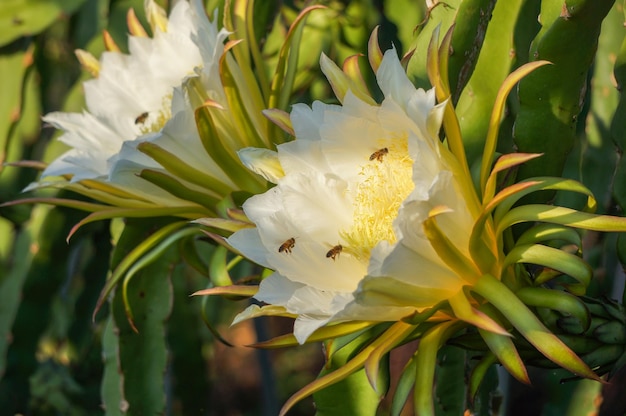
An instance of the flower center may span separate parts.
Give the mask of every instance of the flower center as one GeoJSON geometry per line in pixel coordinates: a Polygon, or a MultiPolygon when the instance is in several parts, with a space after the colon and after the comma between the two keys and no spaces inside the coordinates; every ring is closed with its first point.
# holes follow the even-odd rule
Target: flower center
{"type": "Polygon", "coordinates": [[[135,123],[140,126],[141,135],[160,131],[171,117],[172,116],[171,111],[172,94],[168,94],[162,98],[162,105],[160,110],[149,113],[144,113],[135,119],[135,123]]]}
{"type": "Polygon", "coordinates": [[[346,244],[347,251],[353,255],[365,261],[369,259],[371,250],[381,241],[385,240],[392,244],[396,242],[396,238],[393,228],[393,222],[402,203],[414,188],[412,177],[412,161],[408,153],[408,140],[406,135],[390,141],[381,139],[381,148],[372,154],[368,162],[363,165],[360,175],[364,178],[358,184],[355,190],[353,224],[351,228],[340,233],[346,244]]]}

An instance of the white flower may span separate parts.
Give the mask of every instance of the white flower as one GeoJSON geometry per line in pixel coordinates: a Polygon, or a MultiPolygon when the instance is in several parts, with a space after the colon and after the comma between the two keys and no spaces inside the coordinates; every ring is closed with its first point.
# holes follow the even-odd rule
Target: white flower
{"type": "MultiPolygon", "coordinates": [[[[194,0],[191,4],[186,1],[177,1],[167,21],[156,15],[157,23],[153,24],[154,37],[130,36],[128,42],[129,54],[112,51],[102,53],[97,78],[84,83],[86,110],[82,113],[49,113],[43,120],[65,132],[59,139],[72,148],[47,166],[42,176],[72,175],[72,182],[88,179],[107,180],[125,142],[150,138],[150,133],[158,133],[178,111],[189,111],[184,104],[172,107],[173,89],[179,87],[188,76],[199,76],[204,80],[215,100],[223,95],[218,70],[219,58],[224,51],[223,42],[228,33],[224,30],[218,31],[216,23],[208,20],[201,2],[194,0]]],[[[150,0],[145,4],[149,15],[158,14],[160,9],[150,0]]]]}
{"type": "MultiPolygon", "coordinates": [[[[415,88],[406,77],[394,50],[388,50],[377,72],[377,81],[385,97],[381,105],[372,105],[348,91],[341,106],[316,103],[311,107],[296,104],[290,116],[297,140],[278,146],[277,157],[285,174],[269,192],[251,197],[242,208],[257,228],[240,230],[227,240],[232,246],[257,263],[276,271],[262,282],[255,299],[274,305],[283,306],[286,312],[297,315],[293,334],[303,343],[313,331],[329,322],[353,320],[393,321],[433,305],[459,292],[464,281],[439,258],[425,234],[422,224],[436,207],[445,206],[450,213],[439,215],[437,223],[448,236],[452,236],[460,249],[466,253],[474,220],[456,176],[461,172],[454,158],[438,139],[444,106],[436,106],[434,92],[415,88]],[[379,281],[384,281],[387,289],[379,290],[379,281]],[[372,286],[374,290],[364,289],[364,285],[372,286]]],[[[256,164],[255,172],[276,172],[275,158],[260,157],[254,162],[246,151],[247,164],[256,164]]],[[[237,320],[262,314],[258,307],[251,307],[240,315],[237,320]]]]}

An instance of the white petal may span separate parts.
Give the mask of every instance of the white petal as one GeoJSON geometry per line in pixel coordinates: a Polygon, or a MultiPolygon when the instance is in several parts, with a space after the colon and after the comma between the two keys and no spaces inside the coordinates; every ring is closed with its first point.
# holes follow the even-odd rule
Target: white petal
{"type": "Polygon", "coordinates": [[[304,344],[311,334],[329,322],[330,318],[325,318],[313,317],[305,315],[299,315],[294,324],[294,335],[296,339],[300,344],[304,344]]]}
{"type": "Polygon", "coordinates": [[[377,72],[376,77],[380,88],[386,98],[390,97],[404,108],[405,108],[411,96],[416,90],[415,86],[411,83],[401,65],[395,47],[385,52],[380,66],[377,72]]]}
{"type": "Polygon", "coordinates": [[[234,247],[247,257],[247,258],[264,267],[271,267],[267,259],[267,250],[263,245],[258,232],[257,229],[247,228],[249,229],[243,229],[235,233],[227,239],[228,244],[234,247]]]}

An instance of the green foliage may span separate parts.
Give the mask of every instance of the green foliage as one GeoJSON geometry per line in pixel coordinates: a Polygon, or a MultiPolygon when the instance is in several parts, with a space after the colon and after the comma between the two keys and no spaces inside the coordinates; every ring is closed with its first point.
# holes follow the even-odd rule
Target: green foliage
{"type": "Polygon", "coordinates": [[[540,15],[542,28],[533,41],[529,54],[529,60],[547,60],[554,64],[539,69],[520,82],[519,92],[520,108],[516,118],[513,136],[519,151],[526,152],[543,153],[541,160],[532,161],[520,167],[519,178],[548,175],[561,175],[566,158],[574,143],[578,118],[582,108],[582,99],[587,83],[587,77],[596,52],[602,22],[613,4],[613,0],[601,1],[575,1],[563,3],[562,1],[543,1],[540,15]]]}
{"type": "MultiPolygon", "coordinates": [[[[133,414],[156,414],[163,413],[165,409],[165,376],[167,360],[167,352],[165,334],[165,323],[170,313],[172,301],[171,286],[172,273],[177,269],[174,263],[178,257],[171,251],[162,256],[135,276],[129,284],[128,300],[132,306],[136,331],[131,327],[126,312],[120,286],[116,291],[112,301],[112,307],[119,346],[119,366],[122,372],[123,397],[128,404],[128,413],[133,414]]],[[[130,229],[126,226],[125,233],[130,229]]]]}
{"type": "MultiPolygon", "coordinates": [[[[201,250],[191,255],[188,250],[200,243],[188,235],[152,260],[128,282],[126,303],[118,285],[94,322],[90,320],[108,270],[121,261],[123,254],[143,240],[154,223],[128,222],[115,248],[112,264],[108,262],[112,248],[107,223],[86,227],[66,245],[65,237],[82,216],[69,209],[14,206],[0,209],[0,408],[13,413],[86,415],[98,413],[102,401],[108,414],[210,414],[215,339],[201,324],[201,305],[188,299],[188,294],[217,282],[220,275],[207,279],[211,254],[227,265],[226,250],[201,250]],[[182,262],[181,246],[193,260],[195,271],[182,262]],[[126,313],[130,304],[138,333],[133,330],[126,313]]],[[[624,2],[607,0],[449,0],[428,11],[422,2],[403,1],[383,2],[347,0],[324,2],[328,9],[311,13],[293,37],[285,78],[295,93],[277,81],[275,93],[278,106],[287,110],[292,102],[327,98],[332,95],[319,70],[319,53],[324,52],[339,63],[355,53],[365,53],[371,28],[380,23],[383,49],[393,42],[401,55],[417,49],[408,63],[408,73],[418,87],[430,88],[426,67],[426,47],[436,26],[444,33],[455,24],[450,51],[449,81],[470,166],[479,167],[490,114],[498,89],[509,73],[528,61],[547,59],[553,64],[538,69],[521,82],[516,96],[510,96],[501,126],[498,151],[542,152],[543,156],[520,167],[518,179],[542,174],[578,178],[594,192],[604,212],[623,212],[626,207],[626,100],[626,48],[624,2]]],[[[0,162],[51,159],[66,149],[61,143],[49,142],[52,131],[41,127],[40,115],[51,110],[80,111],[83,106],[80,82],[88,77],[79,70],[71,51],[78,46],[99,56],[103,50],[101,31],[106,28],[123,51],[126,47],[126,12],[131,6],[144,24],[143,0],[2,0],[0,10],[0,162]]],[[[466,398],[464,373],[474,356],[446,346],[439,355],[435,409],[438,415],[460,415],[468,407],[485,416],[498,407],[496,366],[489,367],[473,403],[466,398]]],[[[267,99],[288,26],[298,13],[277,1],[269,7],[259,0],[255,3],[253,32],[261,55],[251,62],[256,77],[267,82],[258,94],[267,99]]],[[[386,358],[381,364],[379,389],[373,390],[363,369],[314,396],[319,415],[374,414],[389,384],[386,358]]],[[[592,402],[603,391],[593,381],[555,387],[557,378],[541,372],[532,379],[551,396],[544,414],[585,414],[598,409],[592,402]]],[[[625,360],[622,340],[623,324],[613,321],[590,335],[611,345],[600,353],[587,350],[593,342],[565,334],[572,348],[580,345],[582,358],[609,371],[625,360]]],[[[606,238],[590,248],[592,266],[605,272],[604,280],[589,289],[603,296],[614,286],[618,260],[610,252],[616,242],[606,238]]],[[[16,198],[36,173],[4,164],[0,166],[0,204],[16,198]]],[[[321,375],[334,371],[351,357],[362,345],[355,341],[334,351],[321,375]]],[[[221,332],[233,314],[221,303],[207,301],[211,320],[221,332]]],[[[208,149],[227,170],[239,163],[235,156],[210,143],[208,149]]],[[[203,108],[197,115],[206,135],[215,128],[213,109],[203,108]]],[[[242,137],[259,142],[253,120],[241,120],[242,137]]],[[[277,382],[285,395],[301,387],[267,377],[266,384],[277,382]]],[[[257,191],[265,186],[253,177],[236,178],[257,191]]],[[[618,244],[621,263],[626,265],[626,238],[621,237],[618,244]]],[[[243,97],[230,95],[232,106],[246,106],[243,97]]],[[[580,199],[559,195],[567,205],[581,205],[580,199]]],[[[224,14],[224,1],[208,1],[219,9],[220,22],[224,14]]],[[[559,320],[560,329],[576,327],[576,323],[559,320]]],[[[277,144],[287,137],[273,127],[277,144]]],[[[408,376],[402,386],[407,395],[411,389],[408,376]]],[[[185,189],[169,184],[173,192],[185,193],[185,189]]],[[[247,278],[255,278],[252,271],[244,269],[247,278]]],[[[163,178],[144,172],[156,182],[163,178]]],[[[501,392],[511,398],[514,390],[501,392]]],[[[374,85],[372,74],[365,82],[374,85]]]]}
{"type": "Polygon", "coordinates": [[[53,1],[41,0],[6,0],[0,6],[0,45],[4,45],[24,36],[31,36],[39,33],[63,15],[72,13],[86,1],[84,0],[57,0],[53,1]]]}

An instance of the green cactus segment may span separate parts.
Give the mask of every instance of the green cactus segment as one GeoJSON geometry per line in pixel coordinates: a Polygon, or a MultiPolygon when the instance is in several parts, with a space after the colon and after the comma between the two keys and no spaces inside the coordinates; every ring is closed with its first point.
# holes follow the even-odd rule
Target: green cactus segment
{"type": "MultiPolygon", "coordinates": [[[[473,73],[467,84],[462,91],[456,90],[455,94],[461,93],[456,108],[468,160],[470,167],[476,162],[480,163],[480,159],[488,129],[489,119],[486,115],[490,114],[500,87],[515,63],[516,55],[513,33],[521,12],[523,0],[510,0],[506,2],[498,2],[494,10],[492,19],[487,29],[485,40],[473,73]]],[[[450,74],[455,55],[451,55],[450,60],[450,74]]],[[[451,84],[455,78],[451,75],[451,84]]],[[[455,28],[455,39],[458,28],[455,28]]]]}
{"type": "Polygon", "coordinates": [[[191,272],[188,266],[179,265],[175,268],[172,282],[174,289],[174,306],[170,320],[176,324],[168,326],[168,345],[170,345],[172,357],[171,364],[173,379],[173,396],[178,399],[182,414],[192,414],[197,413],[202,409],[208,409],[210,404],[208,394],[210,387],[206,366],[203,356],[203,338],[202,334],[207,332],[200,329],[198,315],[198,302],[190,302],[189,294],[203,288],[198,284],[207,281],[197,279],[198,275],[191,272]]]}
{"type": "Polygon", "coordinates": [[[113,311],[115,322],[119,335],[119,360],[123,375],[123,387],[124,397],[128,404],[129,414],[162,414],[165,408],[165,374],[167,359],[164,322],[169,315],[171,307],[171,289],[170,280],[171,266],[175,258],[170,254],[164,256],[135,276],[129,284],[128,298],[133,308],[134,321],[139,333],[135,333],[128,322],[121,293],[121,288],[117,289],[113,301],[113,311]]]}
{"type": "MultiPolygon", "coordinates": [[[[167,352],[165,334],[165,323],[170,313],[172,301],[171,275],[177,260],[177,251],[171,247],[163,255],[136,274],[127,286],[127,300],[133,312],[134,321],[138,334],[133,330],[126,313],[124,299],[121,286],[117,287],[111,304],[113,317],[119,340],[119,363],[122,373],[123,398],[127,403],[128,414],[162,414],[165,409],[165,374],[167,362],[167,352]]],[[[154,219],[146,220],[128,221],[115,249],[112,264],[117,265],[128,251],[143,241],[153,230],[158,229],[154,219]]]]}
{"type": "Polygon", "coordinates": [[[167,361],[167,354],[164,323],[169,315],[171,307],[171,292],[170,275],[175,256],[170,255],[165,255],[135,276],[128,286],[128,298],[133,309],[134,321],[139,333],[135,333],[127,319],[121,294],[121,288],[117,289],[113,302],[113,310],[115,322],[119,335],[119,359],[123,374],[123,389],[125,399],[128,403],[129,414],[162,414],[165,408],[165,373],[167,361]]]}
{"type": "Polygon", "coordinates": [[[43,30],[54,21],[63,15],[69,15],[79,7],[85,0],[5,0],[0,3],[0,45],[4,45],[22,36],[31,36],[37,34],[43,30]]]}
{"type": "Polygon", "coordinates": [[[521,81],[519,87],[520,108],[515,124],[513,136],[520,152],[543,153],[543,157],[520,166],[519,179],[542,175],[551,176],[560,176],[567,156],[574,143],[578,115],[581,111],[587,80],[587,74],[595,56],[601,24],[615,0],[575,1],[548,0],[542,2],[541,19],[542,28],[532,44],[530,54],[532,60],[548,60],[554,64],[540,68],[521,81]]]}
{"type": "Polygon", "coordinates": [[[105,412],[107,416],[120,416],[124,414],[123,412],[127,407],[127,402],[123,399],[121,371],[119,367],[118,346],[118,337],[116,333],[112,317],[110,315],[106,323],[102,340],[102,356],[104,364],[104,372],[101,387],[101,395],[105,412]]]}
{"type": "Polygon", "coordinates": [[[459,376],[464,373],[466,364],[466,352],[456,347],[450,346],[443,346],[438,353],[437,364],[435,381],[436,385],[434,402],[435,406],[435,411],[437,416],[450,416],[462,414],[465,409],[465,378],[459,376]]]}
{"type": "MultiPolygon", "coordinates": [[[[379,402],[389,386],[388,356],[385,356],[379,364],[377,391],[373,389],[364,369],[358,370],[342,380],[324,389],[313,394],[318,416],[330,416],[342,414],[348,414],[358,416],[374,416],[379,402]]],[[[318,378],[322,377],[335,371],[348,362],[371,340],[370,336],[381,328],[377,328],[370,331],[366,331],[356,338],[352,334],[330,341],[327,346],[328,361],[318,378]],[[346,341],[350,342],[344,345],[346,341]]]]}
{"type": "Polygon", "coordinates": [[[461,92],[469,80],[474,70],[481,51],[496,2],[495,0],[465,0],[460,4],[455,21],[455,26],[450,53],[448,76],[454,104],[458,101],[461,92]]]}
{"type": "MultiPolygon", "coordinates": [[[[615,148],[615,144],[611,137],[610,128],[613,117],[623,113],[624,109],[616,113],[620,94],[616,87],[613,75],[616,57],[619,53],[625,34],[623,5],[616,3],[604,20],[598,42],[598,48],[593,66],[593,71],[588,91],[589,105],[588,112],[586,116],[585,133],[577,140],[572,153],[567,161],[563,176],[575,178],[584,183],[593,193],[600,204],[606,204],[611,198],[611,189],[606,180],[613,176],[618,160],[618,153],[615,148]]],[[[580,198],[569,193],[559,193],[555,204],[569,206],[578,206],[580,198]]],[[[614,184],[619,187],[624,182],[617,180],[614,184]]],[[[604,212],[607,207],[600,205],[600,210],[604,212]]],[[[609,253],[608,249],[605,254],[609,253]]]]}

